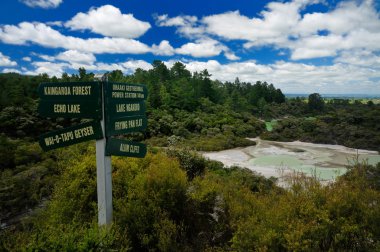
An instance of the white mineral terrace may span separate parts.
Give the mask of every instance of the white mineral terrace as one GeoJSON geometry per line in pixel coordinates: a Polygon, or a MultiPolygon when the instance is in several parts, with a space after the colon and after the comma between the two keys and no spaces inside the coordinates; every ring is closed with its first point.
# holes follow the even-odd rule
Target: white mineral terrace
{"type": "Polygon", "coordinates": [[[316,144],[297,141],[293,142],[285,142],[267,141],[256,138],[251,140],[256,141],[258,145],[241,148],[238,148],[216,152],[207,152],[203,153],[204,157],[214,160],[220,161],[227,166],[236,166],[244,167],[257,172],[266,177],[274,177],[281,178],[285,175],[291,174],[295,172],[301,172],[311,176],[316,176],[322,181],[332,181],[338,176],[346,173],[346,166],[353,163],[357,157],[360,162],[364,160],[370,164],[375,164],[380,161],[380,157],[379,153],[375,151],[361,150],[354,149],[339,145],[316,144]]]}

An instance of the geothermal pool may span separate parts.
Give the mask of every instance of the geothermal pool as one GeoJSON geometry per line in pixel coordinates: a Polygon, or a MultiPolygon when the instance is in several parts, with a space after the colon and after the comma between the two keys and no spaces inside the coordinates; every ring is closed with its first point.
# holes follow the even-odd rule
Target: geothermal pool
{"type": "Polygon", "coordinates": [[[361,150],[353,149],[338,145],[315,144],[296,141],[294,142],[285,142],[267,141],[256,138],[251,140],[257,141],[257,145],[243,148],[238,148],[216,152],[207,152],[202,154],[208,159],[220,161],[227,166],[237,165],[241,167],[245,167],[261,174],[266,177],[279,177],[296,172],[301,172],[311,176],[315,176],[323,181],[329,181],[333,180],[338,176],[346,172],[346,166],[353,163],[357,156],[360,161],[366,160],[370,164],[375,164],[380,161],[380,157],[379,153],[375,151],[361,150]]]}

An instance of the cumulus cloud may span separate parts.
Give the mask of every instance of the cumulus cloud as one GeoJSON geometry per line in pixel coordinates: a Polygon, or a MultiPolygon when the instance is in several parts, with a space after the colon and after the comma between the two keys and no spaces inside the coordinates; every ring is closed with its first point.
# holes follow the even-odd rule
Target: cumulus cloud
{"type": "Polygon", "coordinates": [[[155,15],[156,23],[159,26],[164,26],[168,27],[173,26],[181,26],[192,25],[197,22],[198,18],[195,16],[184,15],[171,18],[169,18],[167,14],[163,14],[165,15],[155,15]]]}
{"type": "Polygon", "coordinates": [[[23,73],[29,75],[36,75],[46,73],[50,76],[54,76],[59,77],[64,73],[69,70],[76,70],[83,67],[88,71],[99,72],[103,72],[116,70],[120,70],[126,74],[132,74],[138,68],[148,70],[152,68],[152,65],[145,61],[141,60],[131,60],[123,62],[117,63],[92,62],[94,63],[84,62],[41,62],[33,62],[32,65],[35,69],[30,69],[28,70],[24,69],[23,73]]]}
{"type": "Polygon", "coordinates": [[[259,13],[257,17],[250,17],[243,15],[238,11],[229,11],[224,13],[206,16],[199,20],[195,17],[185,15],[170,18],[166,15],[157,16],[156,21],[159,26],[177,26],[177,32],[187,37],[195,39],[210,37],[216,37],[226,41],[235,40],[244,40],[243,48],[248,49],[254,47],[271,46],[277,49],[289,49],[293,60],[327,57],[333,57],[345,51],[366,49],[372,51],[380,51],[380,16],[376,9],[372,0],[354,1],[342,1],[334,8],[326,12],[303,13],[308,5],[316,4],[324,1],[312,0],[295,0],[287,2],[271,2],[266,5],[266,9],[259,13]]]}
{"type": "Polygon", "coordinates": [[[22,73],[17,69],[13,68],[4,68],[2,71],[2,73],[20,73],[18,74],[22,73]]]}
{"type": "Polygon", "coordinates": [[[158,45],[153,44],[152,47],[152,52],[156,55],[160,55],[169,56],[173,55],[175,51],[173,47],[170,45],[169,41],[165,40],[164,40],[158,45]]]}
{"type": "Polygon", "coordinates": [[[22,59],[23,61],[30,62],[32,60],[31,57],[23,57],[22,59]]]}
{"type": "Polygon", "coordinates": [[[178,33],[183,36],[191,39],[198,38],[202,38],[206,37],[204,27],[197,21],[199,21],[197,17],[196,16],[182,15],[170,18],[167,14],[163,14],[165,15],[153,15],[156,20],[156,25],[162,27],[177,27],[177,33],[178,33]]]}
{"type": "Polygon", "coordinates": [[[16,66],[17,64],[16,62],[11,60],[10,57],[3,55],[0,51],[0,65],[1,67],[8,66],[16,66]]]}
{"type": "MultiPolygon", "coordinates": [[[[240,80],[255,83],[257,80],[266,81],[273,84],[287,93],[310,93],[314,92],[325,93],[345,93],[348,89],[350,93],[362,93],[364,89],[374,93],[380,93],[380,57],[373,54],[367,51],[357,51],[356,56],[344,55],[336,60],[335,64],[328,66],[317,66],[309,64],[305,64],[280,61],[268,65],[260,64],[253,60],[223,64],[215,60],[201,61],[182,61],[191,72],[199,72],[205,69],[212,75],[211,79],[216,79],[222,81],[234,81],[237,76],[240,80]],[[376,66],[366,64],[365,60],[369,60],[376,66]],[[362,61],[359,61],[363,54],[366,58],[362,61]]],[[[32,62],[34,69],[22,72],[25,74],[38,74],[47,73],[52,76],[59,76],[68,70],[76,70],[80,67],[84,67],[89,71],[100,72],[120,70],[126,74],[132,74],[138,67],[147,70],[152,69],[152,65],[144,60],[129,60],[124,62],[114,63],[95,62],[91,63],[69,62],[32,62]]],[[[164,62],[170,68],[176,61],[171,60],[164,62]]]]}
{"type": "Polygon", "coordinates": [[[226,50],[224,53],[225,57],[228,59],[233,61],[238,60],[241,58],[239,57],[232,52],[233,51],[226,50]]]}
{"type": "Polygon", "coordinates": [[[96,33],[106,36],[124,38],[135,38],[139,37],[145,33],[151,26],[148,22],[141,21],[135,18],[134,18],[133,14],[124,14],[117,8],[111,5],[105,5],[98,8],[89,9],[88,13],[79,13],[74,16],[71,20],[65,23],[65,26],[73,30],[89,30],[96,33]]]}
{"type": "Polygon", "coordinates": [[[25,45],[29,43],[34,43],[44,47],[57,48],[63,48],[69,50],[75,50],[90,53],[125,53],[138,54],[150,52],[150,47],[145,44],[133,39],[119,38],[111,38],[107,37],[101,38],[94,38],[84,39],[76,37],[64,35],[48,26],[43,23],[37,23],[23,22],[18,25],[6,25],[0,28],[0,40],[5,43],[20,45],[25,45]]]}
{"type": "Polygon", "coordinates": [[[316,31],[321,31],[325,30],[335,34],[344,34],[349,33],[354,30],[362,29],[373,32],[378,32],[380,29],[379,15],[376,11],[373,5],[373,1],[365,1],[361,1],[361,5],[353,1],[341,1],[333,11],[324,13],[317,12],[313,13],[306,13],[295,28],[296,32],[302,35],[306,35],[315,34],[316,31]]]}
{"type": "Polygon", "coordinates": [[[378,72],[380,68],[380,55],[374,53],[368,50],[363,49],[363,50],[350,51],[346,51],[344,52],[338,57],[334,60],[337,63],[343,63],[351,65],[366,67],[377,69],[378,72]]]}
{"type": "Polygon", "coordinates": [[[60,53],[55,57],[56,59],[68,62],[83,63],[91,64],[96,61],[96,57],[91,53],[87,53],[81,52],[74,50],[70,50],[60,53]]]}
{"type": "Polygon", "coordinates": [[[202,19],[206,32],[229,40],[234,39],[245,40],[249,41],[254,45],[260,46],[270,44],[284,44],[288,39],[289,33],[298,23],[301,17],[299,11],[308,4],[309,4],[315,1],[293,1],[289,2],[272,2],[267,5],[267,10],[262,11],[259,18],[251,18],[241,15],[239,11],[232,11],[220,14],[207,16],[202,19]]]}
{"type": "Polygon", "coordinates": [[[62,0],[20,0],[21,2],[30,7],[34,7],[33,8],[37,7],[47,9],[52,8],[56,8],[64,1],[62,0]]]}
{"type": "Polygon", "coordinates": [[[53,56],[48,55],[44,54],[40,54],[33,52],[30,54],[46,61],[50,61],[51,62],[55,61],[55,57],[53,56]]]}
{"type": "MultiPolygon", "coordinates": [[[[156,55],[172,55],[175,53],[187,55],[191,55],[195,57],[203,57],[219,55],[223,50],[228,51],[226,47],[215,40],[207,39],[201,39],[194,43],[189,43],[185,44],[178,49],[174,49],[167,40],[163,40],[159,45],[154,45],[151,47],[135,39],[102,37],[104,38],[91,38],[85,39],[71,36],[67,36],[52,28],[43,23],[37,23],[23,22],[18,25],[6,25],[0,28],[0,40],[5,43],[19,45],[26,45],[32,43],[51,48],[62,48],[72,52],[77,52],[86,53],[88,57],[89,54],[118,53],[142,54],[151,52],[156,55]]],[[[54,59],[42,58],[49,61],[54,59]]]]}
{"type": "Polygon", "coordinates": [[[219,55],[222,51],[227,50],[226,46],[222,45],[218,41],[210,39],[201,39],[196,41],[196,43],[192,43],[192,42],[184,44],[179,48],[175,50],[178,54],[189,55],[193,56],[194,57],[210,57],[219,55]]]}
{"type": "Polygon", "coordinates": [[[29,70],[24,72],[24,74],[29,75],[37,75],[46,73],[50,76],[56,76],[58,77],[62,75],[65,71],[65,69],[68,69],[70,65],[67,63],[63,63],[47,62],[39,61],[37,62],[33,62],[32,65],[33,65],[35,69],[33,70],[29,70]]]}
{"type": "MultiPolygon", "coordinates": [[[[380,93],[380,72],[373,69],[339,63],[329,66],[316,66],[308,64],[294,63],[280,61],[273,64],[266,65],[260,64],[254,61],[247,61],[222,64],[214,60],[200,61],[182,62],[191,72],[207,69],[212,76],[213,79],[217,79],[223,81],[234,81],[237,76],[241,81],[256,82],[257,80],[266,81],[273,84],[287,93],[310,93],[314,92],[327,93],[344,93],[348,90],[352,93],[363,93],[363,90],[368,90],[372,93],[380,93]]],[[[174,65],[174,60],[165,63],[169,66],[174,65]]]]}

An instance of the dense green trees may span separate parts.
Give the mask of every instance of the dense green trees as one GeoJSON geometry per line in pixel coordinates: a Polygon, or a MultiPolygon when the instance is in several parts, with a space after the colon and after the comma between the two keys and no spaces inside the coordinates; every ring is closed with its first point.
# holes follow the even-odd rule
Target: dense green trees
{"type": "MultiPolygon", "coordinates": [[[[191,112],[201,108],[201,100],[206,99],[210,101],[210,105],[216,104],[225,105],[237,112],[248,111],[252,112],[256,107],[260,98],[264,99],[266,103],[281,103],[285,101],[285,97],[282,93],[280,89],[275,89],[273,85],[268,83],[259,81],[253,85],[251,83],[241,82],[238,79],[233,82],[227,82],[223,84],[217,81],[211,81],[211,76],[206,69],[200,72],[190,73],[183,64],[177,61],[169,70],[163,62],[157,60],[152,63],[153,69],[146,71],[139,68],[134,74],[125,77],[125,81],[143,83],[148,86],[149,94],[149,104],[153,109],[172,108],[183,109],[191,112]]],[[[111,71],[110,76],[115,75],[111,71]]]]}
{"type": "Polygon", "coordinates": [[[306,103],[301,101],[290,100],[285,103],[280,105],[272,106],[270,113],[277,115],[276,117],[283,117],[283,119],[279,120],[277,125],[271,132],[267,132],[261,136],[268,140],[290,141],[299,140],[309,142],[319,143],[338,144],[354,148],[380,150],[380,123],[380,105],[375,105],[369,106],[366,104],[351,104],[347,102],[334,100],[326,104],[323,114],[315,110],[311,111],[306,107],[306,103]]]}
{"type": "Polygon", "coordinates": [[[316,93],[314,93],[309,95],[308,100],[309,109],[313,111],[314,110],[318,111],[322,111],[324,107],[324,101],[320,94],[316,93]]]}

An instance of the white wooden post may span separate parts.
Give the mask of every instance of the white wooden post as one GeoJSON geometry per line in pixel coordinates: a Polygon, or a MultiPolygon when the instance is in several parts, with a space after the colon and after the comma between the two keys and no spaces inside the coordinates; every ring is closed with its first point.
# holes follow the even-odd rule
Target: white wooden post
{"type": "Polygon", "coordinates": [[[112,177],[111,156],[105,156],[106,146],[107,139],[105,129],[105,123],[104,90],[105,89],[104,85],[107,85],[108,80],[106,75],[104,75],[105,78],[101,85],[102,101],[102,116],[101,125],[104,137],[104,138],[96,141],[96,153],[97,175],[97,187],[98,209],[98,222],[99,226],[108,225],[112,223],[113,208],[112,203],[112,177]]]}

